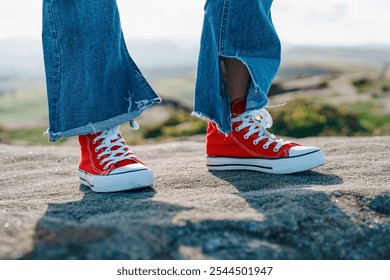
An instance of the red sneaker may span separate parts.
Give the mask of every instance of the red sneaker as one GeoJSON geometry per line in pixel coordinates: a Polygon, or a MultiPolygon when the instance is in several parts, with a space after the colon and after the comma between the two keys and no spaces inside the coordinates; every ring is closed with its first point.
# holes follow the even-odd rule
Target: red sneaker
{"type": "Polygon", "coordinates": [[[233,100],[231,107],[233,131],[227,135],[220,132],[214,123],[209,122],[206,139],[207,166],[209,170],[250,170],[278,174],[287,174],[299,172],[311,169],[325,164],[325,156],[322,150],[316,147],[307,147],[280,139],[267,131],[272,125],[272,119],[269,113],[264,109],[259,110],[250,114],[244,114],[246,102],[244,98],[233,100]]]}
{"type": "Polygon", "coordinates": [[[79,176],[82,184],[89,186],[94,192],[113,192],[137,189],[152,186],[153,184],[153,173],[131,152],[120,134],[119,126],[112,129],[94,134],[82,135],[78,137],[81,148],[81,157],[79,165],[79,176]]]}

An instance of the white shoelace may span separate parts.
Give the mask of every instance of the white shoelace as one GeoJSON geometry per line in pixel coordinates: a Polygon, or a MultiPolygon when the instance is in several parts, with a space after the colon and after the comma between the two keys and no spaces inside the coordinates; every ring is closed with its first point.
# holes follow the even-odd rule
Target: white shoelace
{"type": "Polygon", "coordinates": [[[242,124],[235,128],[238,133],[244,128],[249,127],[248,132],[244,136],[245,139],[249,139],[250,136],[257,133],[258,138],[256,138],[253,142],[254,145],[258,145],[261,140],[268,139],[268,140],[263,146],[264,149],[268,149],[268,148],[272,143],[277,142],[274,148],[274,152],[278,152],[281,147],[286,143],[283,139],[279,139],[274,135],[268,132],[267,129],[272,127],[273,123],[272,117],[266,109],[259,109],[261,110],[256,110],[249,113],[245,113],[238,116],[239,117],[232,118],[232,122],[242,122],[242,124]]]}
{"type": "Polygon", "coordinates": [[[97,159],[100,160],[103,156],[107,155],[109,156],[100,161],[100,165],[104,165],[104,170],[108,169],[108,167],[116,163],[126,159],[131,159],[135,158],[131,151],[127,150],[126,151],[127,147],[122,138],[119,137],[120,132],[119,131],[119,126],[111,129],[104,131],[98,136],[93,140],[93,144],[102,139],[103,139],[100,145],[96,147],[95,152],[98,152],[101,148],[104,151],[98,154],[97,159]],[[115,150],[111,149],[116,146],[120,147],[115,150]]]}

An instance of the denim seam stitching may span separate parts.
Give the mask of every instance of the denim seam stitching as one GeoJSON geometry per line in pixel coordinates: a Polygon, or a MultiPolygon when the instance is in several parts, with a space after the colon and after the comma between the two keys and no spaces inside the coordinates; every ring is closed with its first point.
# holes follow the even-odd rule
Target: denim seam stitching
{"type": "Polygon", "coordinates": [[[228,11],[229,11],[228,7],[229,3],[230,0],[224,0],[224,2],[222,12],[222,17],[221,26],[220,37],[219,54],[222,54],[224,50],[225,32],[229,14],[228,11]]]}
{"type": "MultiPolygon", "coordinates": [[[[56,99],[59,100],[59,96],[61,85],[61,58],[61,54],[60,50],[59,41],[58,31],[54,15],[53,6],[53,0],[51,0],[49,6],[50,18],[52,23],[53,29],[53,33],[56,47],[58,63],[57,75],[58,85],[56,99]]],[[[56,101],[55,104],[56,104],[55,111],[55,122],[56,126],[53,130],[58,131],[58,127],[59,127],[58,123],[59,117],[58,105],[56,101]]]]}

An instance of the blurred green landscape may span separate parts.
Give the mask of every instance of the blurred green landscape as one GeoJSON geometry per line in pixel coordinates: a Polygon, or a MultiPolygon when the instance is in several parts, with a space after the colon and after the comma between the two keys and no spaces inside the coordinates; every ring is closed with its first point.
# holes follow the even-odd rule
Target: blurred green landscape
{"type": "MultiPolygon", "coordinates": [[[[269,94],[270,106],[287,103],[286,105],[268,109],[274,120],[274,125],[270,131],[279,136],[299,137],[318,136],[371,136],[390,135],[390,50],[384,47],[380,49],[363,48],[358,50],[338,49],[320,48],[308,49],[291,46],[284,54],[285,59],[269,94]]],[[[141,128],[133,132],[126,123],[121,130],[128,144],[132,145],[202,134],[206,131],[206,122],[191,116],[196,67],[196,49],[180,49],[181,59],[176,59],[172,65],[168,64],[170,58],[163,55],[157,59],[153,56],[154,64],[142,60],[142,53],[135,54],[136,60],[156,91],[165,100],[163,104],[154,106],[145,112],[138,120],[141,128]]],[[[16,61],[9,71],[11,63],[0,65],[0,143],[23,145],[48,145],[47,137],[42,135],[47,128],[47,105],[42,64],[39,66],[23,65],[20,70],[16,61]]],[[[75,138],[61,140],[60,145],[75,144],[75,138]]],[[[39,64],[41,57],[37,56],[30,62],[39,64]]],[[[2,51],[0,43],[0,59],[8,54],[2,51]]]]}

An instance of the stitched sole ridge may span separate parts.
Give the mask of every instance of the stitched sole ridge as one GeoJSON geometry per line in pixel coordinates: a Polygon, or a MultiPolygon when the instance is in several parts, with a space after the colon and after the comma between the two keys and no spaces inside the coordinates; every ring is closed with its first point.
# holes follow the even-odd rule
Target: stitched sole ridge
{"type": "Polygon", "coordinates": [[[206,157],[207,168],[210,170],[243,170],[256,171],[275,174],[288,174],[300,172],[312,169],[321,166],[325,164],[325,156],[322,150],[318,150],[313,152],[297,156],[277,159],[253,158],[220,157],[206,157]]]}

